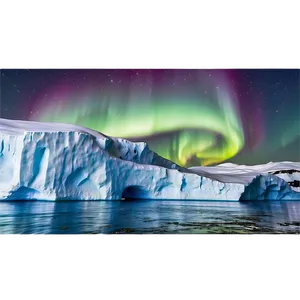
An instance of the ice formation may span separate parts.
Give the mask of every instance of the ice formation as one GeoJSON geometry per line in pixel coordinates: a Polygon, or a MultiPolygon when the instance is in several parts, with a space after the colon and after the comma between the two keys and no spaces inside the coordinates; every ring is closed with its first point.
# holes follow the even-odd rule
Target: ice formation
{"type": "Polygon", "coordinates": [[[239,200],[255,200],[266,199],[271,200],[300,199],[297,186],[289,186],[287,179],[296,183],[300,176],[300,163],[285,162],[254,166],[239,166],[231,164],[224,164],[214,167],[195,167],[188,169],[183,168],[151,151],[145,143],[134,143],[124,139],[110,137],[87,128],[68,124],[21,121],[0,119],[0,200],[25,200],[29,199],[52,200],[118,200],[122,198],[157,199],[239,200]],[[285,173],[272,175],[268,173],[294,169],[291,175],[285,173]]]}

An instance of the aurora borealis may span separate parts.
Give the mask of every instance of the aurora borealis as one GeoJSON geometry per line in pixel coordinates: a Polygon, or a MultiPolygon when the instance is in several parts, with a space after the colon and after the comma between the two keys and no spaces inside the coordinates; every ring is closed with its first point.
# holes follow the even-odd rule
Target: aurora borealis
{"type": "Polygon", "coordinates": [[[161,155],[183,166],[216,164],[227,161],[239,163],[262,163],[271,160],[290,160],[299,161],[300,106],[299,93],[299,70],[125,70],[1,70],[1,117],[6,118],[71,123],[88,127],[112,136],[122,137],[136,141],[146,141],[152,149],[161,155]]]}

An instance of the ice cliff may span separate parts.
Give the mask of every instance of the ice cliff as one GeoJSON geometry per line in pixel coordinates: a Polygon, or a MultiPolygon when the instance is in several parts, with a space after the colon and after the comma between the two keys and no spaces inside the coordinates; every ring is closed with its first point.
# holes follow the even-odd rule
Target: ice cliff
{"type": "MultiPolygon", "coordinates": [[[[241,182],[239,172],[233,173],[232,169],[239,171],[239,167],[222,165],[218,167],[185,169],[151,151],[145,143],[134,143],[123,139],[110,137],[87,128],[68,124],[31,122],[0,119],[0,200],[23,200],[30,199],[53,200],[97,200],[101,199],[114,200],[124,198],[162,199],[239,200],[242,194],[247,201],[250,196],[256,199],[261,199],[261,190],[257,189],[256,179],[258,175],[265,177],[264,172],[259,172],[246,176],[249,180],[241,182]],[[253,187],[249,193],[248,186],[253,187]],[[259,191],[256,195],[253,189],[259,191]]],[[[289,198],[296,199],[299,194],[292,190],[285,181],[281,179],[286,185],[283,192],[287,196],[287,189],[290,194],[289,198]]],[[[267,192],[265,199],[284,199],[273,193],[267,192]]],[[[266,190],[270,186],[274,187],[274,183],[266,178],[264,186],[266,190]]],[[[289,163],[289,169],[293,164],[293,169],[300,171],[299,163],[289,163]]],[[[282,166],[279,166],[272,171],[282,170],[282,166]]],[[[282,181],[278,191],[281,192],[282,181]]],[[[276,175],[269,175],[277,178],[276,175]]]]}
{"type": "Polygon", "coordinates": [[[268,174],[270,175],[260,175],[255,178],[250,184],[245,187],[245,190],[240,197],[240,201],[251,200],[255,199],[256,200],[300,200],[300,194],[292,190],[289,186],[287,182],[280,178],[276,176],[268,174]]]}

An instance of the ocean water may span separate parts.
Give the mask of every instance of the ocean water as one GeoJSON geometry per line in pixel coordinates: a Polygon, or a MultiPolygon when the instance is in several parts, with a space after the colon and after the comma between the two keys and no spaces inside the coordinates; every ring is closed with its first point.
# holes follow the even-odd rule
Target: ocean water
{"type": "Polygon", "coordinates": [[[248,233],[252,234],[269,233],[300,233],[300,201],[268,202],[226,202],[204,201],[165,201],[128,200],[124,201],[82,201],[58,202],[36,201],[0,202],[0,234],[132,234],[181,234],[248,233]]]}

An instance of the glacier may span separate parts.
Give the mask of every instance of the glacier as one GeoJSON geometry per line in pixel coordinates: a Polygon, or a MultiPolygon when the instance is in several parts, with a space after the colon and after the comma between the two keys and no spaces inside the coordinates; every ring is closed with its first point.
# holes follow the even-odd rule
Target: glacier
{"type": "Polygon", "coordinates": [[[294,162],[283,162],[252,166],[240,166],[232,164],[223,164],[213,167],[201,167],[183,168],[152,151],[143,141],[135,143],[121,138],[111,137],[88,128],[69,124],[25,121],[0,119],[0,200],[119,200],[123,198],[151,199],[222,200],[242,201],[247,200],[300,200],[299,187],[290,186],[288,182],[298,182],[300,177],[300,163],[294,162]],[[293,170],[292,174],[281,172],[282,170],[293,170]]]}

